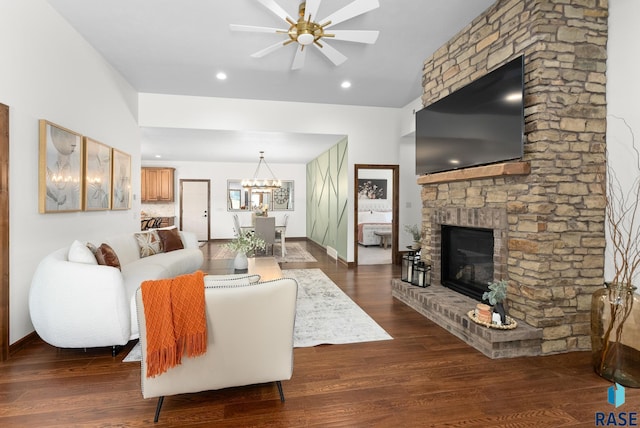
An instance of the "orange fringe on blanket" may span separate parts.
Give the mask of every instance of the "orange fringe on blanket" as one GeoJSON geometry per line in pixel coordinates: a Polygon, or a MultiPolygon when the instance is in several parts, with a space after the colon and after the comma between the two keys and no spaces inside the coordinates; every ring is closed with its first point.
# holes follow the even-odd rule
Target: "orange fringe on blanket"
{"type": "Polygon", "coordinates": [[[150,281],[145,281],[141,284],[146,324],[147,340],[147,377],[154,377],[181,363],[181,358],[184,353],[191,358],[206,353],[207,338],[204,290],[204,274],[201,270],[192,274],[180,276],[173,278],[150,281]]]}

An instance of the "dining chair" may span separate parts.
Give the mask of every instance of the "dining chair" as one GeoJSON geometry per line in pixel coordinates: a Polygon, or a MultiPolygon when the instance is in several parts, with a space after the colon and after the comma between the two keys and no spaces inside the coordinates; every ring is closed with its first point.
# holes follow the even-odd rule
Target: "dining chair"
{"type": "Polygon", "coordinates": [[[288,223],[289,215],[287,214],[285,214],[283,218],[284,219],[283,223],[283,227],[281,230],[277,231],[276,232],[276,240],[280,240],[281,239],[281,235],[282,233],[286,233],[286,228],[288,223]]]}
{"type": "Polygon", "coordinates": [[[234,225],[234,229],[235,235],[236,237],[240,236],[241,232],[241,229],[238,215],[234,213],[233,217],[234,225]]]}
{"type": "Polygon", "coordinates": [[[269,250],[269,246],[271,246],[271,254],[273,255],[275,240],[275,217],[256,217],[255,234],[260,238],[264,240],[266,244],[265,253],[269,250]]]}

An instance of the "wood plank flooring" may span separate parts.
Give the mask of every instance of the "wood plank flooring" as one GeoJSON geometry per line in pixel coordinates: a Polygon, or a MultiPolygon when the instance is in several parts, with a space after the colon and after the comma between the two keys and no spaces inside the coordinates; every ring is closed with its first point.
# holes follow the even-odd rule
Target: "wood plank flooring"
{"type": "MultiPolygon", "coordinates": [[[[390,265],[362,266],[350,270],[328,258],[320,248],[302,241],[319,263],[283,264],[282,268],[320,268],[389,333],[395,340],[345,345],[332,345],[295,349],[295,367],[292,380],[283,382],[286,403],[280,403],[275,383],[166,397],[158,426],[203,427],[207,426],[230,427],[268,426],[273,427],[393,427],[579,427],[595,426],[595,412],[640,412],[640,389],[626,388],[626,404],[617,409],[607,403],[607,388],[612,384],[592,373],[589,353],[583,352],[540,357],[491,360],[391,297],[389,284],[392,277],[399,277],[399,267],[390,265]]],[[[110,349],[57,349],[36,339],[0,365],[0,427],[67,427],[72,426],[131,427],[152,426],[156,400],[141,397],[139,363],[121,363],[133,343],[112,359],[110,349]]],[[[213,243],[203,247],[206,258],[213,243]]]]}

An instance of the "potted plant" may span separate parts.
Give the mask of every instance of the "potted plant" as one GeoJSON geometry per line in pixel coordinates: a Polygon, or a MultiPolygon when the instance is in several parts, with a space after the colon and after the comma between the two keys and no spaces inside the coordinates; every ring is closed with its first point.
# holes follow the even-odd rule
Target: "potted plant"
{"type": "Polygon", "coordinates": [[[237,270],[243,270],[248,268],[247,254],[254,254],[257,249],[265,250],[266,244],[264,240],[260,238],[250,231],[238,233],[238,236],[228,243],[224,244],[225,247],[237,253],[234,262],[234,268],[237,270]]]}
{"type": "Polygon", "coordinates": [[[504,325],[506,324],[506,311],[504,305],[504,301],[506,298],[508,281],[504,280],[499,281],[493,281],[488,283],[489,287],[489,291],[483,293],[482,298],[484,300],[488,300],[489,304],[493,306],[493,312],[499,314],[501,324],[504,325]]]}
{"type": "Polygon", "coordinates": [[[414,242],[412,248],[415,250],[419,250],[421,247],[421,238],[422,240],[421,232],[418,226],[419,225],[413,224],[415,225],[406,225],[404,226],[404,230],[412,236],[414,242]]]}

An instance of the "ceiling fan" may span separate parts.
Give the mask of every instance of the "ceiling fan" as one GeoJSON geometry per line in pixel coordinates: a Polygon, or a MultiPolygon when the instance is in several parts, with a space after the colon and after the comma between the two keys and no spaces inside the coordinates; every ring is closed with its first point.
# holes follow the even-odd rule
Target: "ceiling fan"
{"type": "Polygon", "coordinates": [[[259,58],[290,44],[296,43],[296,53],[291,67],[294,71],[303,67],[307,50],[306,46],[314,46],[336,66],[346,61],[347,57],[327,43],[326,38],[343,41],[372,44],[376,42],[379,32],[367,30],[335,30],[330,33],[325,32],[328,28],[345,21],[380,7],[378,0],[356,0],[322,20],[318,20],[316,16],[321,0],[307,0],[300,3],[298,14],[298,20],[294,21],[274,0],[256,0],[290,25],[288,29],[282,29],[244,25],[230,24],[230,30],[239,31],[287,34],[288,38],[283,42],[279,42],[252,54],[251,57],[259,58]]]}

